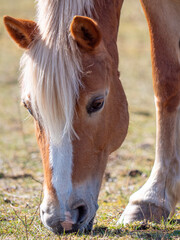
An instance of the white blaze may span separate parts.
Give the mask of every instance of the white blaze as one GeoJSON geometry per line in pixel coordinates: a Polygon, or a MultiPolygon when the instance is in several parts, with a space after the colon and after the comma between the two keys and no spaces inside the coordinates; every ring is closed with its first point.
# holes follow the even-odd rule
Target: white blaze
{"type": "Polygon", "coordinates": [[[63,139],[60,145],[54,145],[50,142],[50,165],[52,169],[52,182],[54,189],[55,187],[56,192],[59,202],[60,206],[60,210],[64,212],[66,208],[65,204],[66,204],[72,191],[72,176],[71,178],[72,172],[72,159],[73,155],[72,144],[70,140],[66,134],[63,139]]]}

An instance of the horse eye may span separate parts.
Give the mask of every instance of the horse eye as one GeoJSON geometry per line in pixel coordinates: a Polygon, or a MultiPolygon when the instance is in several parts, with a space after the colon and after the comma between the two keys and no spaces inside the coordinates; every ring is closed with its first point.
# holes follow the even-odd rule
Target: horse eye
{"type": "Polygon", "coordinates": [[[31,109],[30,104],[29,105],[23,100],[24,107],[28,110],[29,113],[33,116],[31,109]]]}
{"type": "Polygon", "coordinates": [[[97,98],[92,101],[87,107],[87,113],[90,114],[100,110],[104,105],[104,99],[102,96],[101,98],[97,98]]]}

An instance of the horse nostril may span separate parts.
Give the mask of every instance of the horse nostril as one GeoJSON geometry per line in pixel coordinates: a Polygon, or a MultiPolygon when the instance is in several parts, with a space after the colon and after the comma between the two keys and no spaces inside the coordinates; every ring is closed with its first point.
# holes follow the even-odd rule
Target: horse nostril
{"type": "Polygon", "coordinates": [[[77,225],[81,224],[86,220],[88,213],[88,208],[86,204],[83,200],[80,200],[78,201],[72,205],[72,208],[71,208],[74,212],[74,219],[76,219],[75,221],[77,225]]]}
{"type": "Polygon", "coordinates": [[[85,220],[86,219],[88,210],[86,205],[82,205],[78,207],[77,206],[78,214],[78,218],[77,222],[78,224],[82,224],[85,220]]]}

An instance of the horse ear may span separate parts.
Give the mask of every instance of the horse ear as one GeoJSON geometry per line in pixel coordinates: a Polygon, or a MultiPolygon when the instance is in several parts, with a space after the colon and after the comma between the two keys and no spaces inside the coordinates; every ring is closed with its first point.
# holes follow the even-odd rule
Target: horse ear
{"type": "Polygon", "coordinates": [[[37,25],[34,21],[21,19],[13,18],[9,16],[4,16],[4,23],[7,31],[14,41],[22,48],[28,49],[30,44],[31,44],[37,34],[38,30],[37,29],[37,25]]]}
{"type": "Polygon", "coordinates": [[[73,38],[79,45],[87,50],[93,50],[100,44],[101,40],[101,33],[99,28],[96,22],[92,19],[87,17],[81,16],[75,16],[70,26],[70,31],[73,38]]]}

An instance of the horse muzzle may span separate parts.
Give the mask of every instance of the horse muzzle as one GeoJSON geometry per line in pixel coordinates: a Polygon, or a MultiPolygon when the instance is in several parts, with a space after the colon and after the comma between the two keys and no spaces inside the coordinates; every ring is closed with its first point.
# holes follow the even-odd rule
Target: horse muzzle
{"type": "Polygon", "coordinates": [[[47,207],[46,208],[44,204],[41,205],[40,210],[41,219],[45,227],[49,229],[51,231],[57,234],[76,232],[92,231],[93,221],[97,210],[97,206],[98,205],[89,207],[84,203],[85,202],[81,200],[79,201],[73,205],[71,209],[67,211],[63,214],[62,213],[58,207],[53,206],[47,207]]]}

